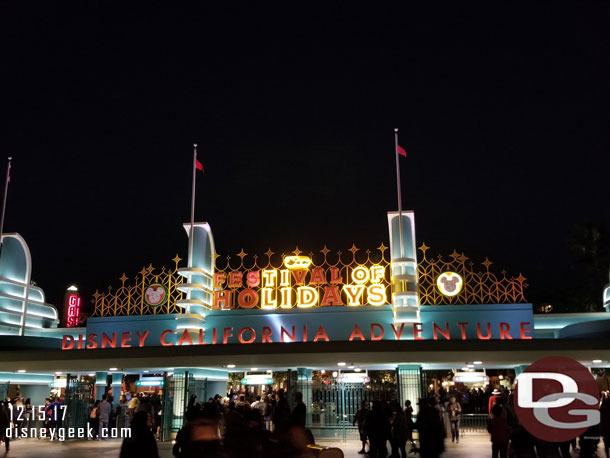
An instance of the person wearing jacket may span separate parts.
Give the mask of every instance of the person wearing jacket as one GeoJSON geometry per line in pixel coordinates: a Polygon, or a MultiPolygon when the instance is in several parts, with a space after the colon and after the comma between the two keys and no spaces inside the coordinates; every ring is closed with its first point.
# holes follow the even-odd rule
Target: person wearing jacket
{"type": "Polygon", "coordinates": [[[460,404],[459,404],[454,396],[451,396],[448,404],[447,405],[446,410],[448,413],[451,427],[452,441],[459,443],[459,427],[462,409],[460,404]]]}
{"type": "Polygon", "coordinates": [[[5,447],[7,453],[10,448],[10,436],[6,433],[12,427],[10,409],[9,411],[8,405],[10,401],[6,402],[0,402],[0,440],[3,440],[5,443],[5,447]]]}
{"type": "Polygon", "coordinates": [[[507,454],[510,435],[508,424],[506,418],[502,415],[503,407],[497,404],[492,407],[492,413],[493,417],[488,421],[488,431],[491,435],[492,449],[492,458],[507,458],[507,454]]]}
{"type": "Polygon", "coordinates": [[[406,445],[409,435],[409,423],[406,415],[397,403],[395,406],[396,411],[393,418],[391,431],[392,437],[392,443],[395,449],[392,454],[398,458],[399,453],[401,458],[407,458],[406,445]]]}

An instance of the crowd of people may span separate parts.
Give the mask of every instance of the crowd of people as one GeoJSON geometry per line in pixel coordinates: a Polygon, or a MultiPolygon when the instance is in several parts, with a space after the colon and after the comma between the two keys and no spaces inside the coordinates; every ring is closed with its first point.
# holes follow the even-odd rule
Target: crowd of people
{"type": "MultiPolygon", "coordinates": [[[[306,456],[307,444],[315,443],[311,434],[305,427],[306,421],[306,407],[301,393],[295,393],[295,406],[291,409],[283,389],[262,398],[258,395],[254,401],[247,400],[243,393],[236,400],[218,395],[203,402],[198,402],[195,395],[191,396],[184,415],[184,425],[178,432],[172,451],[175,457],[180,458],[208,457],[213,458],[269,457],[274,458],[306,456]]],[[[153,421],[150,413],[139,410],[135,414],[131,424],[132,436],[123,440],[120,458],[127,458],[145,456],[155,458],[159,456],[155,439],[152,430],[153,421]]]]}
{"type": "Polygon", "coordinates": [[[114,403],[114,397],[109,393],[102,395],[102,400],[96,400],[89,412],[89,422],[95,433],[94,439],[104,440],[108,436],[107,432],[109,428],[117,428],[132,427],[137,412],[144,412],[150,416],[151,422],[150,428],[156,438],[160,439],[162,425],[161,424],[162,403],[161,398],[158,394],[138,393],[129,393],[122,396],[119,402],[115,407],[114,403]]]}
{"type": "MultiPolygon", "coordinates": [[[[231,393],[226,397],[217,395],[201,403],[192,395],[185,410],[183,426],[178,433],[172,451],[175,458],[207,457],[214,458],[269,457],[273,458],[307,456],[307,446],[315,443],[312,433],[306,427],[307,410],[302,393],[296,392],[292,409],[284,391],[279,390],[247,399],[244,393],[231,393]]],[[[433,394],[418,401],[418,413],[414,422],[414,408],[408,400],[403,408],[395,401],[363,401],[353,420],[353,425],[357,425],[362,445],[360,453],[372,458],[406,458],[409,453],[417,453],[422,458],[439,458],[445,450],[445,439],[459,443],[462,414],[466,411],[463,404],[465,392],[452,391],[433,394]]],[[[488,418],[487,430],[490,435],[492,458],[566,458],[576,456],[583,458],[596,458],[599,445],[603,440],[606,458],[610,458],[610,398],[603,397],[600,407],[601,424],[588,428],[578,439],[562,442],[546,442],[534,437],[520,424],[515,412],[513,394],[498,387],[477,392],[477,409],[488,418]],[[483,412],[480,405],[484,401],[486,405],[483,412]]],[[[89,414],[89,423],[100,439],[104,439],[103,428],[130,426],[132,437],[124,438],[119,458],[144,457],[159,457],[157,442],[160,438],[162,405],[159,395],[129,393],[114,407],[113,398],[108,392],[93,405],[89,414]]],[[[40,413],[34,412],[30,400],[18,395],[0,402],[0,437],[8,452],[11,438],[20,438],[40,413]]],[[[63,400],[46,398],[42,428],[61,428],[63,400]]]]}
{"type": "MultiPolygon", "coordinates": [[[[513,394],[502,388],[497,388],[477,391],[477,408],[479,413],[485,413],[488,417],[487,430],[490,435],[492,458],[569,458],[576,456],[583,458],[597,458],[599,445],[603,441],[606,458],[610,458],[610,399],[603,397],[600,406],[600,424],[590,427],[577,438],[560,442],[548,442],[535,437],[521,425],[515,411],[513,394]],[[485,411],[481,404],[485,402],[485,411]]],[[[441,418],[450,423],[452,440],[459,442],[459,435],[461,415],[464,410],[458,399],[463,398],[465,394],[473,394],[474,390],[466,392],[455,391],[450,393],[446,392],[430,397],[430,403],[441,418]]]]}
{"type": "Polygon", "coordinates": [[[35,413],[30,398],[24,399],[22,395],[18,392],[14,398],[6,397],[4,401],[0,401],[0,441],[4,442],[5,450],[9,452],[11,439],[18,440],[25,437],[29,437],[30,429],[38,418],[41,422],[41,428],[47,430],[54,428],[61,427],[62,423],[63,415],[61,408],[64,404],[63,399],[58,397],[52,399],[46,397],[44,407],[35,413]]]}

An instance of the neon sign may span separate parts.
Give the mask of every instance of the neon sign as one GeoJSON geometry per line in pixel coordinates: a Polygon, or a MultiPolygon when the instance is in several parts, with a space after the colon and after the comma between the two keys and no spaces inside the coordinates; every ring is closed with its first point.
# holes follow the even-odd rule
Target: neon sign
{"type": "MultiPolygon", "coordinates": [[[[278,330],[268,326],[223,327],[200,330],[195,335],[187,329],[181,330],[165,329],[157,339],[150,337],[150,331],[103,332],[99,335],[95,333],[72,335],[63,335],[61,350],[109,348],[123,348],[153,346],[186,346],[203,345],[252,344],[256,342],[264,344],[281,343],[332,342],[322,322],[312,328],[307,326],[280,326],[278,330]],[[206,343],[206,336],[210,337],[206,343]]],[[[425,325],[433,330],[432,337],[424,337],[424,327],[424,323],[403,323],[396,325],[392,323],[387,326],[373,322],[367,328],[356,323],[348,323],[343,336],[335,341],[350,341],[413,340],[418,341],[430,339],[435,340],[492,340],[492,322],[486,322],[461,322],[453,323],[457,328],[451,327],[449,322],[440,323],[432,322],[425,325]],[[467,329],[476,329],[476,337],[468,337],[467,329]]],[[[532,333],[531,322],[525,321],[511,325],[505,322],[493,323],[499,331],[499,340],[509,340],[516,339],[529,340],[533,338],[532,333]]],[[[255,377],[255,373],[247,377],[255,377]]]]}
{"type": "Polygon", "coordinates": [[[240,270],[214,273],[214,309],[223,309],[240,308],[245,309],[260,308],[265,310],[299,308],[307,308],[327,306],[342,306],[357,307],[367,305],[380,306],[388,303],[388,283],[385,266],[376,264],[371,266],[358,264],[340,267],[329,266],[325,267],[313,265],[311,258],[304,256],[286,256],[284,260],[284,269],[269,268],[244,272],[240,270]],[[345,283],[344,278],[350,281],[345,283]]]}
{"type": "Polygon", "coordinates": [[[76,294],[70,294],[68,297],[68,303],[67,314],[66,327],[76,327],[79,325],[81,304],[81,298],[76,294]]]}

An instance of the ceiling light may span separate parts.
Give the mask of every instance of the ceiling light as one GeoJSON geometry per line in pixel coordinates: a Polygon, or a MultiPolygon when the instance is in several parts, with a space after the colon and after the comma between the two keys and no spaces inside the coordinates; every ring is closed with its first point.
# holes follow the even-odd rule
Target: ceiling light
{"type": "Polygon", "coordinates": [[[119,369],[115,367],[111,367],[110,369],[109,367],[109,371],[116,371],[119,369]]]}
{"type": "Polygon", "coordinates": [[[473,364],[478,365],[482,364],[482,361],[474,361],[473,364]]]}
{"type": "Polygon", "coordinates": [[[255,367],[251,368],[251,371],[258,371],[259,369],[255,367]]]}
{"type": "Polygon", "coordinates": [[[348,369],[353,369],[356,367],[354,366],[348,366],[348,369]]]}
{"type": "Polygon", "coordinates": [[[338,366],[346,366],[346,363],[344,362],[340,362],[339,361],[338,366]]]}
{"type": "Polygon", "coordinates": [[[27,371],[24,369],[20,369],[16,372],[20,373],[24,373],[27,371]]]}
{"type": "Polygon", "coordinates": [[[361,372],[362,369],[360,368],[355,368],[354,371],[357,372],[361,372]]]}
{"type": "Polygon", "coordinates": [[[142,371],[145,373],[149,373],[151,371],[147,370],[142,371]]]}
{"type": "Polygon", "coordinates": [[[56,373],[55,371],[55,375],[60,375],[63,373],[61,371],[57,371],[56,373]]]}
{"type": "Polygon", "coordinates": [[[235,365],[233,364],[229,364],[225,367],[232,369],[230,368],[235,368],[235,365]]]}
{"type": "Polygon", "coordinates": [[[602,363],[602,360],[598,359],[596,359],[592,361],[592,363],[597,364],[602,363]]]}
{"type": "Polygon", "coordinates": [[[91,377],[95,377],[95,373],[89,373],[88,376],[91,377]]]}

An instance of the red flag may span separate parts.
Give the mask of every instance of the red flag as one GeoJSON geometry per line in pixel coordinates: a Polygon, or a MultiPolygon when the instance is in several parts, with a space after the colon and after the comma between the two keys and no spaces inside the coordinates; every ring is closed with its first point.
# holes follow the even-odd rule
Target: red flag
{"type": "Polygon", "coordinates": [[[204,172],[204,168],[202,163],[197,159],[196,160],[196,168],[201,171],[204,172]]]}
{"type": "Polygon", "coordinates": [[[400,156],[406,157],[407,155],[405,149],[404,149],[399,145],[397,145],[398,150],[398,154],[402,155],[400,156]]]}

